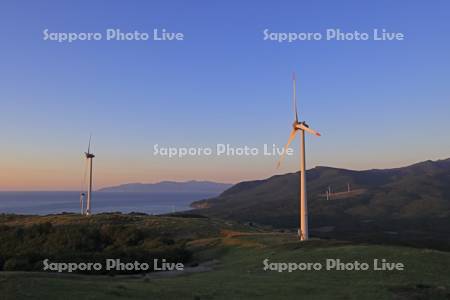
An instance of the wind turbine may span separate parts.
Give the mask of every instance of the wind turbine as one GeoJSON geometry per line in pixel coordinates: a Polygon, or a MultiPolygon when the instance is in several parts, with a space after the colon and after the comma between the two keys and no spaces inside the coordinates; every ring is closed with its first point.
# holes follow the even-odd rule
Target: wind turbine
{"type": "Polygon", "coordinates": [[[308,240],[309,237],[308,226],[307,193],[306,190],[306,174],[305,151],[305,132],[311,133],[316,136],[321,136],[320,134],[312,129],[307,125],[305,121],[299,121],[297,108],[296,89],[296,77],[294,72],[292,80],[293,80],[293,102],[294,108],[295,120],[293,124],[293,128],[291,132],[286,145],[276,167],[279,168],[286,152],[289,146],[294,139],[298,131],[300,131],[300,166],[299,199],[299,221],[298,236],[301,241],[308,240]]]}
{"type": "Polygon", "coordinates": [[[89,165],[89,179],[87,196],[86,209],[86,215],[90,215],[91,213],[91,202],[92,186],[93,180],[92,176],[93,170],[93,159],[95,156],[94,154],[90,152],[91,139],[91,135],[89,139],[88,149],[86,153],[85,151],[85,156],[87,161],[89,165]]]}
{"type": "Polygon", "coordinates": [[[82,192],[80,194],[80,207],[81,215],[84,215],[84,200],[85,194],[86,193],[82,192]]]}

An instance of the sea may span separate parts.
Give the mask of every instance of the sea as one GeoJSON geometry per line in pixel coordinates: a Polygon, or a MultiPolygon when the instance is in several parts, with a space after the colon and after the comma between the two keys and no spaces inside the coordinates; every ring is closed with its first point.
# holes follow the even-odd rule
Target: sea
{"type": "MultiPolygon", "coordinates": [[[[191,209],[189,205],[194,201],[213,197],[218,194],[198,193],[138,193],[116,192],[93,192],[91,203],[91,210],[93,214],[107,212],[120,212],[124,213],[137,212],[151,214],[163,214],[187,210],[191,209]]],[[[0,213],[28,214],[39,215],[56,214],[65,212],[70,213],[80,213],[80,192],[0,192],[0,213]]]]}

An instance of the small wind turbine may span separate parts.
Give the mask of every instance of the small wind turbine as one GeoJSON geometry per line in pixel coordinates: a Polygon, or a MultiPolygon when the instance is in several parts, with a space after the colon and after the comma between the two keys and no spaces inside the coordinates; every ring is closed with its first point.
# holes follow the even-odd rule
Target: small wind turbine
{"type": "Polygon", "coordinates": [[[299,223],[298,236],[301,241],[308,240],[309,237],[308,226],[307,193],[306,192],[306,174],[305,151],[305,131],[314,135],[319,136],[321,135],[312,129],[307,125],[305,121],[300,122],[298,116],[297,106],[296,91],[296,77],[294,72],[293,77],[293,102],[294,108],[295,120],[293,124],[293,128],[291,132],[288,140],[281,157],[278,162],[277,169],[280,165],[289,146],[294,139],[297,132],[300,131],[300,174],[299,191],[300,197],[299,202],[299,223]]]}
{"type": "Polygon", "coordinates": [[[82,192],[80,194],[80,207],[81,215],[84,215],[84,200],[85,194],[86,193],[82,192]]]}
{"type": "Polygon", "coordinates": [[[91,213],[91,200],[93,177],[92,179],[93,169],[93,159],[95,156],[94,154],[90,152],[91,139],[91,135],[89,139],[88,149],[86,153],[85,151],[85,156],[87,161],[89,165],[89,179],[87,196],[86,209],[86,215],[90,215],[91,213]]]}

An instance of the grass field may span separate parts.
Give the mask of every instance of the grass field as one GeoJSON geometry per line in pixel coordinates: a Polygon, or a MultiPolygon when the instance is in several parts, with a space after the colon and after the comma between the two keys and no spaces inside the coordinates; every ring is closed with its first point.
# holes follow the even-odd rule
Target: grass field
{"type": "MultiPolygon", "coordinates": [[[[301,243],[297,242],[294,235],[285,233],[255,232],[244,230],[235,230],[230,227],[213,235],[209,234],[190,241],[187,246],[194,254],[194,261],[209,262],[211,269],[206,269],[196,272],[174,276],[144,275],[115,275],[117,276],[64,274],[37,272],[0,272],[0,299],[192,299],[378,299],[450,299],[450,253],[426,249],[375,245],[356,244],[337,241],[317,240],[301,243]],[[263,271],[263,260],[267,258],[272,262],[318,262],[323,263],[330,258],[339,258],[344,262],[357,261],[371,263],[375,258],[404,263],[405,271],[298,271],[290,272],[263,271]]],[[[179,222],[203,222],[203,226],[208,226],[203,219],[196,220],[183,219],[179,222]]],[[[165,222],[177,222],[175,218],[168,218],[165,222]]]]}

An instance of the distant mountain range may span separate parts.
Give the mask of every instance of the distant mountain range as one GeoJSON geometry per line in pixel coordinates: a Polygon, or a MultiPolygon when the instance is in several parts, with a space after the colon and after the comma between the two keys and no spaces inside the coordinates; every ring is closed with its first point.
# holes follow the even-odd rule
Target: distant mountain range
{"type": "MultiPolygon", "coordinates": [[[[307,171],[309,216],[310,228],[313,236],[369,240],[402,241],[406,243],[431,245],[450,249],[450,159],[434,161],[426,161],[405,167],[392,169],[377,169],[358,171],[327,167],[317,167],[307,171]],[[332,191],[331,199],[327,200],[325,193],[329,186],[332,191]]],[[[197,201],[192,204],[194,213],[281,228],[296,228],[298,223],[298,187],[299,179],[298,172],[276,176],[263,180],[243,182],[236,184],[215,198],[197,201]]]]}
{"type": "Polygon", "coordinates": [[[148,193],[198,193],[213,194],[211,195],[217,194],[218,195],[231,186],[231,184],[221,183],[206,181],[196,181],[191,181],[182,182],[168,181],[164,181],[157,183],[132,183],[109,187],[103,188],[97,191],[100,192],[125,192],[148,193]]]}

